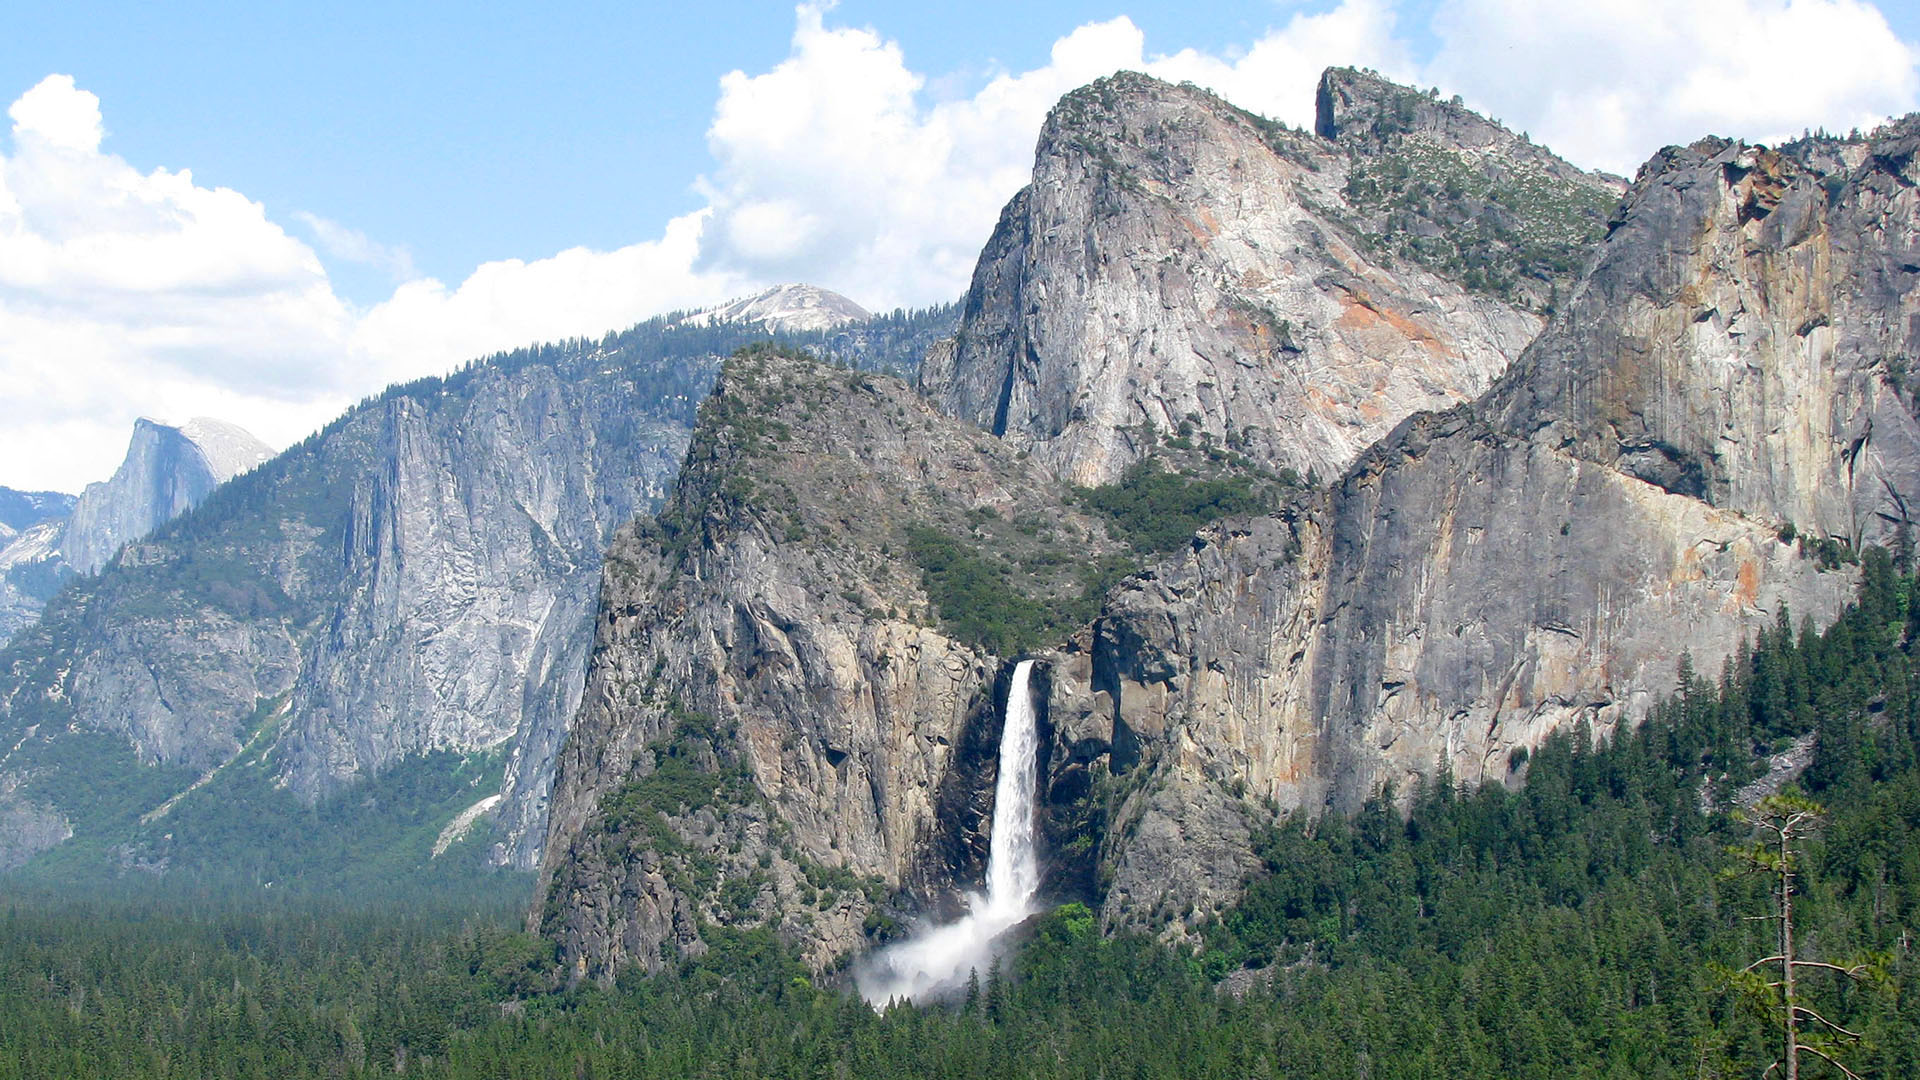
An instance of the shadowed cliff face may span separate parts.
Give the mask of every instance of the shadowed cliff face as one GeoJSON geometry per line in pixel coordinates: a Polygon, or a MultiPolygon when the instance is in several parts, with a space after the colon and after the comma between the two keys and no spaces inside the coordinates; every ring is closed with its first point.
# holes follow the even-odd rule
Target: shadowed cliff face
{"type": "Polygon", "coordinates": [[[1471,141],[1445,126],[1383,140],[1356,126],[1351,147],[1263,121],[1198,90],[1124,73],[1073,92],[1052,112],[1040,137],[1033,182],[1009,204],[976,269],[959,335],[922,367],[922,387],[944,410],[1003,436],[1077,483],[1108,483],[1175,432],[1202,433],[1267,465],[1330,478],[1412,411],[1447,407],[1478,395],[1518,355],[1542,324],[1525,305],[1576,266],[1617,194],[1611,183],[1587,176],[1471,114],[1374,79],[1343,82],[1349,97],[1377,105],[1390,91],[1474,121],[1471,141]],[[1555,232],[1557,269],[1530,247],[1501,272],[1539,287],[1469,290],[1462,275],[1488,280],[1480,267],[1417,257],[1433,246],[1420,237],[1476,232],[1496,218],[1512,229],[1555,232]],[[1404,188],[1411,168],[1444,169],[1449,195],[1404,188]],[[1488,201],[1495,178],[1534,199],[1514,209],[1488,201]]]}
{"type": "Polygon", "coordinates": [[[897,892],[926,910],[952,903],[955,884],[972,884],[983,856],[1004,675],[1002,658],[946,626],[914,559],[934,534],[987,564],[1013,568],[1004,581],[980,585],[983,603],[1004,588],[1022,606],[1074,588],[1079,563],[1115,547],[1098,524],[1068,507],[1065,491],[1040,467],[989,434],[939,415],[902,383],[771,353],[731,361],[703,414],[674,496],[660,516],[617,538],[604,575],[594,657],[584,704],[558,764],[537,922],[558,939],[575,976],[607,977],[627,963],[649,968],[700,947],[698,925],[775,925],[819,965],[864,943],[897,892]]]}

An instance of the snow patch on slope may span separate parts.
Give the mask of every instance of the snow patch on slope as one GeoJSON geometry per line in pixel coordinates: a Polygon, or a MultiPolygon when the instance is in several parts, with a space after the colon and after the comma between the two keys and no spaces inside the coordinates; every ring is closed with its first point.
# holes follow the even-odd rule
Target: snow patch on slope
{"type": "Polygon", "coordinates": [[[827,330],[850,323],[866,321],[872,317],[871,313],[850,299],[826,289],[804,284],[787,284],[692,314],[681,320],[681,325],[695,327],[725,322],[738,323],[758,323],[774,333],[805,333],[827,330]]]}

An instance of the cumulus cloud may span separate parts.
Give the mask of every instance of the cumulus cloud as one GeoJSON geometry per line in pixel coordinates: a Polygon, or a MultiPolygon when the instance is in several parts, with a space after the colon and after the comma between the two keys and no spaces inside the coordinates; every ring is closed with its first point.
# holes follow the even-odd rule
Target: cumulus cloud
{"type": "Polygon", "coordinates": [[[703,182],[714,216],[702,246],[702,266],[731,268],[759,280],[809,279],[840,289],[869,307],[931,304],[958,296],[1000,209],[1029,176],[1035,136],[1048,109],[1065,91],[1126,68],[1209,86],[1245,105],[1297,123],[1311,123],[1314,82],[1324,65],[1355,62],[1393,72],[1411,70],[1404,47],[1393,38],[1394,12],[1381,0],[1348,0],[1324,14],[1299,13],[1230,60],[1187,49],[1167,56],[1150,53],[1142,31],[1126,16],[1084,25],[1054,43],[1046,65],[1028,72],[999,72],[971,95],[930,102],[926,79],[912,69],[898,46],[873,29],[826,26],[827,4],[801,5],[789,58],[759,76],[736,71],[724,77],[708,141],[719,168],[703,182]]]}
{"type": "Polygon", "coordinates": [[[1861,0],[1620,0],[1603,5],[1538,3],[1533,0],[1444,0],[1433,23],[1441,44],[1424,76],[1532,135],[1576,163],[1629,174],[1658,147],[1714,134],[1772,142],[1811,127],[1870,129],[1889,116],[1911,110],[1920,96],[1915,49],[1895,36],[1880,11],[1861,0]]]}
{"type": "Polygon", "coordinates": [[[706,305],[754,288],[758,283],[723,270],[701,272],[691,269],[707,212],[701,211],[670,220],[661,238],[605,252],[576,248],[536,261],[507,260],[485,263],[454,289],[430,278],[402,284],[392,297],[364,313],[353,333],[354,350],[376,360],[389,380],[445,369],[470,358],[523,344],[579,336],[596,336],[664,311],[706,305]]]}
{"type": "Polygon", "coordinates": [[[667,222],[660,238],[607,251],[569,250],[543,259],[489,261],[454,287],[416,274],[409,252],[317,215],[293,214],[330,257],[376,266],[400,282],[391,298],[362,310],[339,298],[316,251],[270,220],[263,206],[230,189],[201,187],[188,170],[142,172],[102,148],[104,125],[97,96],[54,74],[12,104],[11,148],[0,147],[0,420],[0,484],[72,491],[113,472],[135,417],[219,416],[239,422],[272,444],[286,445],[325,422],[354,400],[391,382],[445,371],[472,357],[537,341],[604,333],[668,309],[714,303],[756,284],[727,271],[697,272],[692,268],[704,212],[667,222]]]}
{"type": "Polygon", "coordinates": [[[308,426],[337,394],[347,317],[314,253],[271,221],[260,205],[229,189],[199,187],[187,170],[141,172],[101,148],[104,129],[98,98],[57,74],[29,89],[10,108],[12,152],[0,155],[0,380],[9,390],[0,403],[0,456],[11,477],[68,487],[110,473],[133,416],[143,412],[193,415],[202,401],[260,400],[266,413],[315,413],[308,426]],[[50,439],[48,432],[88,431],[84,440],[50,439]]]}

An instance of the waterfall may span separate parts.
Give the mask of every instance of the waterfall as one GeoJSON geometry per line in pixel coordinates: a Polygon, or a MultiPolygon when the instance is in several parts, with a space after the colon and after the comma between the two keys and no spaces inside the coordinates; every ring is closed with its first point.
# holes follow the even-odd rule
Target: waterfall
{"type": "Polygon", "coordinates": [[[877,1008],[898,997],[918,999],[962,986],[971,971],[983,972],[990,965],[995,939],[1032,913],[1039,880],[1035,819],[1038,732],[1028,683],[1032,660],[1018,662],[1010,681],[998,759],[998,774],[991,828],[986,892],[969,894],[967,915],[953,922],[927,927],[878,953],[855,977],[862,995],[877,1008]]]}

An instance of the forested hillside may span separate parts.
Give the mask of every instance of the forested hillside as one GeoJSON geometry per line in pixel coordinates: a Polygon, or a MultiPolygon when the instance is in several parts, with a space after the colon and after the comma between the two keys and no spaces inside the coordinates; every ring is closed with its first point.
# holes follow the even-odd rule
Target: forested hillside
{"type": "MultiPolygon", "coordinates": [[[[1746,874],[1731,849],[1755,837],[1740,807],[1784,783],[1825,805],[1824,825],[1805,843],[1794,935],[1802,958],[1862,968],[1860,981],[1820,970],[1801,976],[1801,1004],[1859,1036],[1817,1043],[1863,1077],[1920,1075],[1920,993],[1913,938],[1920,916],[1920,619],[1915,579],[1879,549],[1868,550],[1858,600],[1826,633],[1780,621],[1716,677],[1695,673],[1640,729],[1609,740],[1578,731],[1553,738],[1521,765],[1523,787],[1431,785],[1402,817],[1383,796],[1355,816],[1286,823],[1258,839],[1265,864],[1241,905],[1182,947],[1099,933],[1088,909],[1072,903],[1036,920],[1022,949],[956,1002],[873,1011],[833,978],[814,981],[768,932],[704,931],[712,950],[664,975],[563,992],[550,943],[505,929],[511,913],[479,902],[369,917],[308,900],[231,906],[192,896],[98,898],[13,894],[0,923],[0,1076],[179,1076],[674,1077],[688,1076],[1739,1077],[1758,1076],[1779,1053],[1778,1014],[1731,973],[1776,951],[1769,876],[1746,874]]],[[[1808,1053],[1803,1076],[1841,1075],[1808,1053]]]]}

